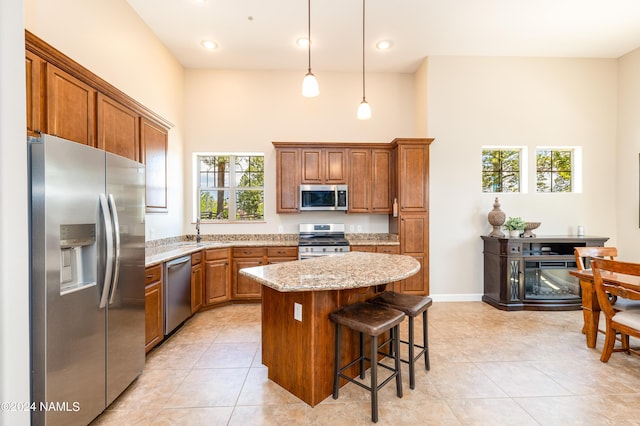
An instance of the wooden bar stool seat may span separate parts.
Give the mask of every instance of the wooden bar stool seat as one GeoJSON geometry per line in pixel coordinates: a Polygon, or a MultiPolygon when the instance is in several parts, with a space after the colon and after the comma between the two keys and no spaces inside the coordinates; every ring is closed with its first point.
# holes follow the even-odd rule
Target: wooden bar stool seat
{"type": "Polygon", "coordinates": [[[428,346],[428,329],[427,310],[432,304],[432,299],[427,296],[412,295],[390,291],[386,291],[368,300],[368,302],[374,304],[398,310],[404,312],[409,319],[408,341],[400,340],[400,342],[408,345],[409,353],[408,359],[400,359],[409,365],[410,386],[411,390],[415,388],[415,362],[420,356],[424,356],[425,369],[430,371],[430,366],[428,346]],[[414,331],[414,319],[422,313],[423,325],[423,340],[421,345],[415,344],[414,331]],[[415,354],[415,347],[420,348],[419,352],[415,354]]]}
{"type": "Polygon", "coordinates": [[[362,302],[346,306],[329,314],[330,320],[335,323],[335,349],[334,372],[333,399],[338,399],[340,377],[371,392],[371,416],[372,422],[378,422],[378,390],[394,378],[396,379],[397,396],[402,398],[401,366],[399,352],[399,325],[406,315],[401,311],[365,302],[362,302]],[[340,366],[341,352],[341,326],[347,327],[359,333],[359,357],[342,367],[340,366]],[[365,360],[370,362],[371,384],[368,386],[345,374],[343,372],[359,362],[360,379],[365,379],[365,360]],[[395,359],[394,368],[378,363],[379,350],[383,346],[390,343],[394,346],[389,352],[396,355],[384,354],[395,359]],[[393,372],[382,383],[378,384],[377,371],[378,366],[393,372]],[[365,334],[371,337],[370,357],[365,356],[364,339],[365,334]],[[389,330],[392,338],[379,345],[377,337],[389,330]]]}

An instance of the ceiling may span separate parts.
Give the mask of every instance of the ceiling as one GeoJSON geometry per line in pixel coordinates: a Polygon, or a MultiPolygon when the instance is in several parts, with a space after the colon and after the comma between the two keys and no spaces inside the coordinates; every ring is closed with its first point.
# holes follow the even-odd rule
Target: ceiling
{"type": "MultiPolygon", "coordinates": [[[[640,46],[640,0],[366,0],[366,70],[378,72],[414,72],[425,57],[442,55],[617,58],[640,46]],[[375,43],[383,39],[392,41],[392,47],[385,51],[376,50],[375,43]]],[[[296,45],[296,39],[307,36],[307,0],[126,0],[185,68],[307,70],[308,51],[296,45]],[[199,43],[210,38],[220,46],[208,52],[199,43]]],[[[362,71],[362,0],[311,0],[311,63],[313,71],[362,71]]]]}

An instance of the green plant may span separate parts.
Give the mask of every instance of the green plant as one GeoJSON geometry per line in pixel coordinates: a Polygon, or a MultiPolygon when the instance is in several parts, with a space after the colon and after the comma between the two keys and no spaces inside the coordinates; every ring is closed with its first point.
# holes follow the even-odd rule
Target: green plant
{"type": "Polygon", "coordinates": [[[505,223],[504,226],[507,230],[512,231],[518,230],[523,231],[524,231],[526,226],[526,222],[520,217],[509,217],[505,223]]]}

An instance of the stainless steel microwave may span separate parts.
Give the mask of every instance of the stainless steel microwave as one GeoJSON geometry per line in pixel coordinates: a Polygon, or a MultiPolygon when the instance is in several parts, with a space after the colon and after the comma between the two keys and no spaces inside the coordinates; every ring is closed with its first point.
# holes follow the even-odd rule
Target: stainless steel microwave
{"type": "Polygon", "coordinates": [[[347,185],[300,185],[300,211],[325,211],[329,210],[340,211],[346,211],[348,208],[348,189],[347,185]]]}

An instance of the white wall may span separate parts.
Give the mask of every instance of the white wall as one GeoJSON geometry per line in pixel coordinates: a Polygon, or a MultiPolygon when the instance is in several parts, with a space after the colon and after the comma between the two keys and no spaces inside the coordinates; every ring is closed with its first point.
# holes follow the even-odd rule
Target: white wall
{"type": "MultiPolygon", "coordinates": [[[[617,64],[615,60],[445,57],[430,57],[428,74],[429,136],[436,138],[430,150],[431,231],[430,240],[431,294],[456,294],[479,295],[483,292],[482,273],[482,244],[480,236],[488,234],[491,228],[487,220],[495,195],[481,193],[481,146],[486,145],[514,145],[527,147],[529,152],[529,194],[498,194],[504,212],[509,216],[522,216],[525,220],[542,222],[538,235],[566,235],[575,232],[576,224],[584,225],[587,234],[611,237],[608,245],[616,244],[615,186],[617,89],[617,64]],[[534,152],[536,146],[582,146],[584,162],[584,189],[582,194],[535,194],[534,152]]],[[[637,149],[633,165],[637,168],[637,149]]]]}
{"type": "Polygon", "coordinates": [[[639,198],[640,137],[640,48],[619,59],[619,81],[618,92],[619,96],[618,109],[618,136],[616,174],[616,190],[617,200],[615,207],[617,214],[618,247],[621,259],[637,262],[640,261],[640,202],[639,198]]]}
{"type": "MultiPolygon", "coordinates": [[[[409,74],[372,74],[367,76],[367,99],[372,109],[372,119],[368,121],[356,120],[356,111],[362,97],[361,75],[357,73],[316,73],[320,87],[320,95],[316,98],[301,97],[301,84],[305,72],[187,70],[185,81],[185,153],[204,152],[256,151],[265,153],[265,224],[202,224],[201,229],[205,234],[252,233],[275,233],[282,224],[285,233],[298,233],[298,223],[319,221],[345,223],[349,232],[349,224],[360,225],[363,232],[388,232],[388,219],[387,215],[371,215],[328,213],[275,214],[275,153],[271,141],[364,142],[389,142],[397,137],[412,137],[415,127],[413,110],[415,93],[413,76],[409,74]]],[[[192,159],[186,154],[185,159],[185,232],[194,233],[193,225],[192,159]]]]}
{"type": "Polygon", "coordinates": [[[151,239],[182,235],[183,175],[182,171],[183,139],[183,87],[184,69],[160,42],[128,4],[123,0],[93,0],[89,2],[80,2],[73,0],[25,0],[25,27],[34,34],[175,125],[169,133],[168,174],[168,214],[148,214],[146,218],[146,238],[151,239]]]}
{"type": "MultiPolygon", "coordinates": [[[[25,127],[26,122],[24,54],[23,5],[21,0],[0,2],[0,61],[2,68],[0,75],[0,280],[0,402],[20,402],[29,401],[29,306],[28,255],[27,168],[25,127]]],[[[29,412],[12,412],[2,409],[0,413],[0,425],[29,425],[29,412]]]]}

